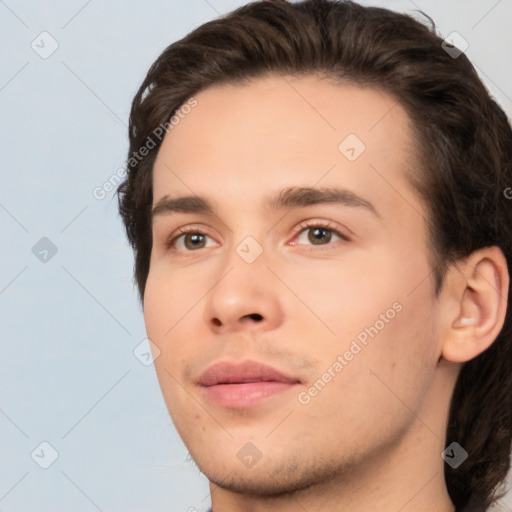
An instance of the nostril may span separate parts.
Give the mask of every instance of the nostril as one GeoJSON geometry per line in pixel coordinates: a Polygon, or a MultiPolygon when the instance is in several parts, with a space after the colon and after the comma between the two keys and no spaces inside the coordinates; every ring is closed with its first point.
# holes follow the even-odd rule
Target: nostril
{"type": "Polygon", "coordinates": [[[220,320],[218,318],[214,318],[213,317],[212,322],[215,326],[220,326],[222,324],[220,320]]]}
{"type": "Polygon", "coordinates": [[[247,315],[254,320],[261,321],[263,319],[262,315],[258,314],[249,314],[251,315],[247,315]]]}

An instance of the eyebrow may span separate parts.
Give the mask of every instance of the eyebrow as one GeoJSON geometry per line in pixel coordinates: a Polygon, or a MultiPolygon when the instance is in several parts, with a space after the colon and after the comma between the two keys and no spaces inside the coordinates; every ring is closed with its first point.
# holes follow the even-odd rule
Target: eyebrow
{"type": "MultiPolygon", "coordinates": [[[[360,207],[367,210],[379,218],[380,216],[374,206],[368,201],[349,190],[337,187],[288,187],[271,196],[264,198],[263,207],[268,213],[275,213],[284,209],[294,209],[323,204],[335,204],[352,207],[360,207]]],[[[151,213],[151,218],[161,215],[175,213],[198,213],[215,214],[214,206],[205,198],[195,195],[172,198],[166,195],[159,200],[153,207],[151,213]]]]}

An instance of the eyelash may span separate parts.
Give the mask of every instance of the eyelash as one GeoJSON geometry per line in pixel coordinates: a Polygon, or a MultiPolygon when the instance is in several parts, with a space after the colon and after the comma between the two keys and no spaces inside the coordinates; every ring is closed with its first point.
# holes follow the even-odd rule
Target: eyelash
{"type": "MultiPolygon", "coordinates": [[[[332,222],[318,221],[307,221],[298,225],[292,239],[296,238],[305,230],[313,228],[319,228],[324,229],[333,233],[341,238],[343,242],[350,242],[349,238],[345,233],[334,227],[332,222]]],[[[166,243],[166,248],[169,250],[176,251],[175,246],[178,239],[182,236],[188,234],[198,234],[206,236],[209,236],[208,233],[201,228],[197,228],[193,226],[188,226],[190,227],[180,228],[170,236],[166,243]]],[[[322,246],[321,244],[317,246],[309,245],[310,249],[315,248],[315,250],[322,250],[322,246]]],[[[324,245],[326,249],[333,244],[329,243],[324,245]]],[[[187,250],[188,253],[196,252],[187,250]]],[[[303,244],[293,244],[296,245],[305,245],[303,244]]]]}

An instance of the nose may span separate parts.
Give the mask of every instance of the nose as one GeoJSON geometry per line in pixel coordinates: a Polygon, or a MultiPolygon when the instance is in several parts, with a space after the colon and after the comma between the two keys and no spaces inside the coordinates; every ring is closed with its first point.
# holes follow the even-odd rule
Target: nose
{"type": "Polygon", "coordinates": [[[228,267],[213,287],[205,299],[204,318],[210,328],[217,333],[248,331],[268,331],[276,328],[283,322],[283,308],[278,295],[279,288],[274,275],[267,267],[262,257],[253,263],[247,263],[236,254],[230,260],[228,267]]]}
{"type": "MultiPolygon", "coordinates": [[[[254,322],[255,323],[261,322],[264,318],[261,314],[257,313],[250,313],[252,314],[244,315],[240,318],[240,322],[250,323],[254,322]]],[[[212,317],[212,322],[215,326],[219,327],[223,325],[223,323],[218,317],[214,317],[213,319],[212,317]]]]}

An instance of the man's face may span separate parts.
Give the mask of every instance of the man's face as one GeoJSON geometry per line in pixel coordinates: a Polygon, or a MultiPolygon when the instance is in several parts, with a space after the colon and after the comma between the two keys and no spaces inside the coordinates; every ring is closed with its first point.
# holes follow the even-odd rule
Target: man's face
{"type": "Polygon", "coordinates": [[[373,90],[336,84],[313,77],[266,77],[247,85],[212,87],[197,94],[197,106],[165,137],[154,167],[154,205],[159,205],[153,220],[153,246],[143,308],[148,335],[162,353],[154,363],[166,402],[178,432],[203,473],[218,485],[247,492],[275,492],[293,489],[327,479],[337,471],[388,456],[414,431],[418,447],[431,432],[416,418],[434,419],[430,401],[440,352],[433,281],[427,255],[426,211],[406,178],[414,163],[414,148],[406,114],[393,98],[373,90]],[[186,196],[199,196],[209,202],[213,211],[173,211],[168,200],[186,196]],[[292,194],[299,188],[340,189],[339,201],[321,202],[310,193],[292,194]],[[250,362],[267,364],[289,378],[284,380],[251,366],[235,366],[250,362]],[[224,361],[236,365],[206,377],[202,374],[211,366],[224,361]],[[268,198],[285,197],[292,200],[269,203],[268,198]]]}

